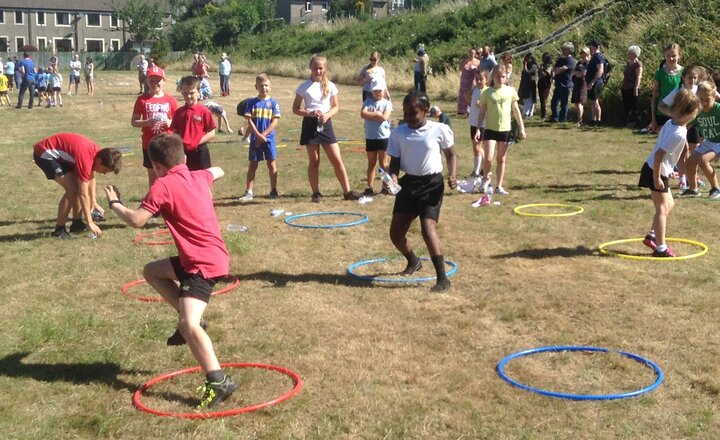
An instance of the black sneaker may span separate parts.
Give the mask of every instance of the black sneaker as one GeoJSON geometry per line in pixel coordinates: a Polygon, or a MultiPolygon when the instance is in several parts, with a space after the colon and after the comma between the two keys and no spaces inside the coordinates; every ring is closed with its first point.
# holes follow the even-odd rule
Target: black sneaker
{"type": "Polygon", "coordinates": [[[369,187],[365,189],[363,193],[363,196],[367,196],[370,197],[374,195],[374,191],[373,190],[371,187],[369,187]]]}
{"type": "Polygon", "coordinates": [[[388,191],[386,188],[382,188],[381,193],[383,195],[390,195],[389,189],[388,191]]]}
{"type": "MultiPolygon", "coordinates": [[[[177,346],[186,344],[186,340],[177,328],[174,333],[167,339],[167,346],[177,346]]],[[[203,318],[200,322],[200,327],[204,330],[206,330],[208,326],[207,322],[203,318]]]]}
{"type": "Polygon", "coordinates": [[[689,189],[684,190],[680,195],[684,197],[695,197],[700,196],[700,192],[698,190],[687,188],[689,189]]]}
{"type": "Polygon", "coordinates": [[[269,196],[270,199],[276,199],[280,197],[280,196],[277,190],[274,189],[270,191],[269,196]]]}
{"type": "Polygon", "coordinates": [[[343,198],[344,200],[348,200],[352,201],[357,200],[361,197],[361,195],[353,191],[348,191],[350,192],[344,193],[343,198]]]}
{"type": "Polygon", "coordinates": [[[87,225],[81,220],[73,220],[69,229],[70,233],[79,233],[87,231],[88,229],[87,225]]]}
{"type": "Polygon", "coordinates": [[[58,238],[64,240],[70,239],[71,237],[65,229],[64,228],[62,229],[57,230],[59,229],[54,230],[51,234],[52,237],[58,238]]]}
{"type": "Polygon", "coordinates": [[[239,387],[230,377],[226,375],[222,382],[212,382],[206,381],[204,385],[197,389],[203,393],[203,395],[196,408],[201,409],[208,408],[212,408],[224,401],[239,387]]]}
{"type": "Polygon", "coordinates": [[[720,198],[720,189],[716,188],[712,188],[709,193],[707,198],[710,199],[716,199],[720,198]]]}
{"type": "Polygon", "coordinates": [[[317,193],[313,193],[311,197],[311,202],[315,203],[319,203],[322,202],[323,197],[321,193],[319,192],[315,192],[317,193]]]}

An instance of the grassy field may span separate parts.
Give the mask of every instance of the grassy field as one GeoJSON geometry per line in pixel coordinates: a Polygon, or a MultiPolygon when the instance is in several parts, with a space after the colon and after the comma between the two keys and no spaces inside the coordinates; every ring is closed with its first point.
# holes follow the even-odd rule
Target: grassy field
{"type": "MultiPolygon", "coordinates": [[[[321,189],[327,198],[320,206],[310,203],[304,150],[297,147],[300,121],[289,109],[298,80],[271,79],[284,113],[278,135],[281,200],[259,197],[245,206],[236,201],[244,190],[247,150],[234,134],[219,134],[211,144],[212,161],[227,173],[213,188],[217,212],[223,231],[229,223],[248,226],[247,233],[225,232],[233,272],[243,281],[235,292],[213,298],[206,316],[220,362],[257,362],[282,366],[298,372],[305,382],[301,392],[285,403],[250,414],[199,422],[157,417],[135,410],[130,399],[139,385],[156,376],[195,365],[188,349],[164,346],[176,320],[168,305],[136,301],[121,295],[121,285],[141,277],[145,262],[174,254],[174,248],[133,245],[134,235],[158,229],[131,230],[110,213],[98,240],[81,234],[69,242],[50,239],[60,187],[46,180],[31,158],[31,145],[44,136],[61,131],[81,132],[104,146],[132,146],[120,175],[99,176],[98,185],[116,184],[131,207],[141,200],[148,184],[141,163],[140,132],[129,123],[137,86],[131,73],[100,72],[95,96],[66,96],[63,109],[0,109],[3,119],[0,219],[0,264],[3,282],[0,351],[0,431],[6,439],[88,438],[337,439],[491,439],[720,438],[718,361],[718,237],[711,228],[720,221],[718,206],[703,199],[679,200],[670,220],[669,235],[702,241],[711,249],[705,257],[681,262],[631,261],[598,255],[597,246],[606,241],[642,236],[650,224],[653,209],[647,192],[636,188],[639,169],[655,139],[616,129],[581,129],[530,122],[527,140],[511,148],[506,185],[511,195],[496,198],[502,205],[473,209],[470,205],[478,196],[447,192],[439,227],[446,257],[458,263],[449,294],[429,294],[430,285],[376,286],[354,281],[344,273],[352,262],[396,254],[388,236],[393,199],[381,196],[365,205],[341,201],[341,190],[325,157],[321,165],[321,189]],[[666,375],[661,388],[640,398],[610,402],[574,402],[552,399],[513,388],[499,378],[494,368],[503,357],[520,349],[557,344],[594,345],[638,353],[658,363],[666,375]],[[302,214],[316,210],[361,212],[371,219],[363,226],[334,230],[293,229],[269,213],[275,208],[302,214]],[[512,207],[529,203],[565,203],[584,206],[584,214],[565,218],[532,218],[513,215],[512,207]]],[[[653,382],[651,370],[614,355],[557,354],[521,359],[508,365],[513,377],[533,385],[566,392],[607,393],[627,391],[653,382]]],[[[341,113],[334,119],[337,135],[350,139],[341,145],[354,190],[364,189],[365,161],[358,87],[341,87],[341,113]]],[[[269,372],[229,369],[242,387],[221,409],[254,404],[290,389],[288,378],[269,372]]],[[[194,375],[159,385],[144,401],[163,410],[186,412],[201,375],[194,375]]],[[[252,95],[254,77],[236,74],[232,79],[233,97],[219,100],[229,111],[234,130],[241,124],[233,109],[240,99],[252,95]]],[[[454,118],[460,177],[470,172],[471,158],[467,121],[454,118]]],[[[261,166],[256,183],[256,194],[269,192],[267,174],[261,166]]],[[[420,254],[426,254],[417,226],[409,236],[420,254]]],[[[131,293],[152,296],[150,289],[139,285],[131,293]]],[[[641,245],[624,248],[631,252],[644,252],[641,245]]],[[[398,108],[402,91],[394,91],[398,108]]]]}

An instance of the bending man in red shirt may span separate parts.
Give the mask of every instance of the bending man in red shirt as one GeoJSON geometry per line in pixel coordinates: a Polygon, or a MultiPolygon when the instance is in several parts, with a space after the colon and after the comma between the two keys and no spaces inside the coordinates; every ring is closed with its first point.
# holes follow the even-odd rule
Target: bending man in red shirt
{"type": "Polygon", "coordinates": [[[82,135],[71,133],[59,133],[41,140],[34,145],[33,157],[35,162],[42,170],[48,179],[57,182],[65,191],[59,202],[55,229],[51,236],[63,239],[70,238],[65,225],[72,209],[72,222],[69,232],[83,232],[89,228],[95,235],[101,234],[101,230],[95,223],[92,216],[93,209],[98,210],[102,216],[105,210],[96,201],[96,189],[95,172],[103,174],[113,171],[116,175],[120,170],[122,155],[117,149],[111,148],[100,149],[94,142],[82,135]],[[82,220],[82,216],[87,220],[87,226],[82,220]]]}
{"type": "Polygon", "coordinates": [[[132,210],[123,205],[114,186],[104,187],[110,207],[124,222],[134,227],[142,227],[154,214],[160,214],[168,227],[178,250],[178,256],[151,262],[144,267],[144,279],[180,314],[177,330],[167,341],[168,345],[180,345],[187,342],[195,358],[206,374],[204,394],[197,408],[213,407],[229,397],[238,386],[230,377],[224,374],[216,357],[211,340],[205,331],[206,324],[202,317],[210,298],[213,287],[218,280],[229,273],[229,255],[221,236],[210,189],[213,182],[224,175],[223,169],[216,167],[191,172],[186,165],[182,140],[178,135],[159,134],[150,142],[148,153],[154,171],[157,177],[138,209],[132,210]]]}

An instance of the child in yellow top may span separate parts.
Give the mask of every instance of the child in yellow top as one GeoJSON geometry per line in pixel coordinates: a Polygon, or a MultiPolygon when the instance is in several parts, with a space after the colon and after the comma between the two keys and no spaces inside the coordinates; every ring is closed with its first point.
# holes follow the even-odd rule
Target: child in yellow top
{"type": "Polygon", "coordinates": [[[5,104],[10,105],[8,94],[8,80],[6,76],[4,75],[0,75],[0,106],[5,104]]]}

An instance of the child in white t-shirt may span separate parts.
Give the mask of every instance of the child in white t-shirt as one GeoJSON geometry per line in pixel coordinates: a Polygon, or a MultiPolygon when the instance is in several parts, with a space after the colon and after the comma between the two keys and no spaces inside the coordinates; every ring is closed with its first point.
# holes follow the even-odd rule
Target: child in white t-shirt
{"type": "Polygon", "coordinates": [[[367,188],[362,195],[370,196],[374,195],[373,184],[375,176],[376,165],[383,169],[387,167],[386,160],[386,154],[388,139],[390,135],[390,115],[393,110],[391,102],[383,98],[387,87],[383,78],[376,78],[371,81],[370,88],[371,96],[364,101],[360,114],[364,121],[366,144],[366,150],[368,162],[367,173],[367,188]]]}
{"type": "Polygon", "coordinates": [[[642,168],[638,186],[650,188],[655,211],[651,228],[642,242],[653,250],[653,257],[675,257],[675,252],[665,244],[667,218],[674,206],[673,194],[669,191],[669,183],[668,178],[684,149],[687,135],[687,124],[694,120],[700,109],[700,102],[696,95],[687,89],[681,89],[677,94],[669,110],[672,116],[661,128],[657,142],[642,168]]]}
{"type": "Polygon", "coordinates": [[[488,86],[488,71],[479,69],[475,73],[474,79],[475,83],[473,87],[470,101],[469,114],[470,133],[473,150],[473,155],[474,159],[473,166],[473,170],[469,177],[477,178],[483,175],[481,169],[483,157],[483,152],[482,143],[485,126],[485,120],[479,123],[478,118],[480,110],[479,101],[480,95],[488,86]],[[478,132],[481,134],[476,138],[478,132]]]}

